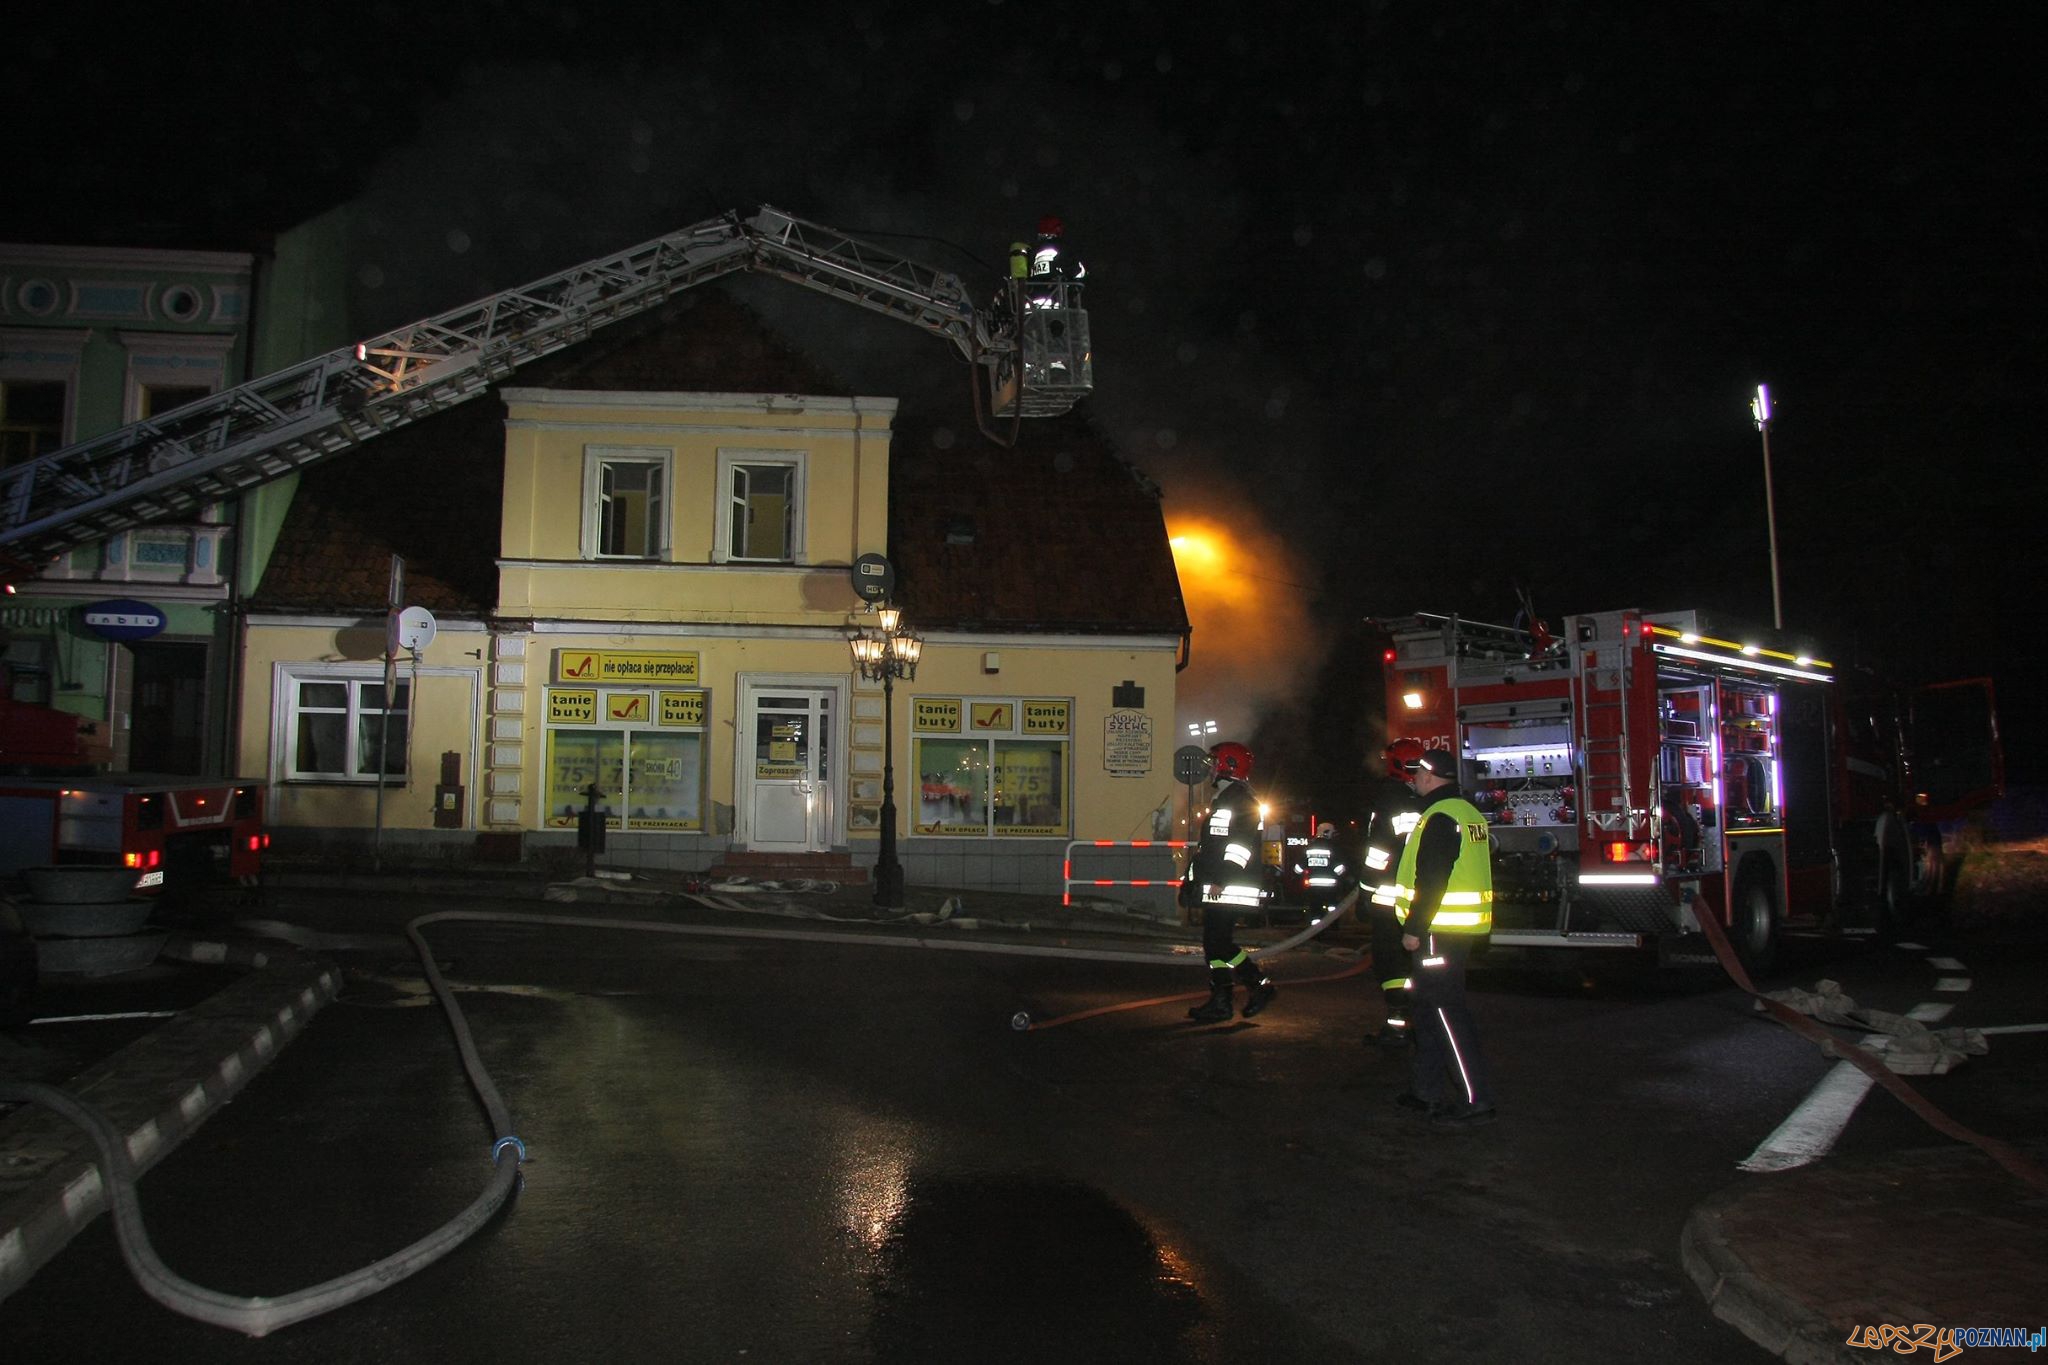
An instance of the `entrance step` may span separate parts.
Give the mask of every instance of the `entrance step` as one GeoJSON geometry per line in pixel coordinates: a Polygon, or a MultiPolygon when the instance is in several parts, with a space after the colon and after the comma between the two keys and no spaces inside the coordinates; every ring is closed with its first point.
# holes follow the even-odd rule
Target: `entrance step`
{"type": "Polygon", "coordinates": [[[741,877],[753,881],[821,880],[846,885],[866,885],[870,879],[871,867],[855,863],[849,854],[841,852],[800,854],[769,852],[729,851],[704,874],[708,881],[741,877]]]}

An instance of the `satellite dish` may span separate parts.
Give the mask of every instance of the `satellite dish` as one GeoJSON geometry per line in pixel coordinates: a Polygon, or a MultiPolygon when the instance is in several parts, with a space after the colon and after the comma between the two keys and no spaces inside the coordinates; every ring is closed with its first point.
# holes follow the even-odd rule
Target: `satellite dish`
{"type": "Polygon", "coordinates": [[[396,616],[393,627],[393,638],[398,648],[410,651],[423,649],[434,640],[437,632],[437,621],[428,609],[416,606],[406,608],[396,616]]]}

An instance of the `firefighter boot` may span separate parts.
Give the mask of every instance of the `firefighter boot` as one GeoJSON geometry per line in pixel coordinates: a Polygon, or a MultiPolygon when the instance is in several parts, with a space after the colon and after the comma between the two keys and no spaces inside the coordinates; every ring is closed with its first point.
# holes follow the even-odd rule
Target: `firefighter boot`
{"type": "Polygon", "coordinates": [[[1385,1048],[1396,1049],[1407,1046],[1412,1040],[1411,1028],[1405,1016],[1407,1004],[1404,991],[1400,999],[1389,999],[1386,1019],[1380,1031],[1370,1039],[1385,1048]]]}
{"type": "Polygon", "coordinates": [[[1230,969],[1211,969],[1210,997],[1204,1004],[1188,1009],[1188,1018],[1201,1023],[1223,1022],[1231,1018],[1234,1012],[1233,1001],[1233,981],[1230,969]]]}
{"type": "Polygon", "coordinates": [[[1277,987],[1257,964],[1254,960],[1248,958],[1235,969],[1237,974],[1247,985],[1247,998],[1242,1010],[1243,1017],[1251,1018],[1265,1008],[1277,994],[1277,987]]]}

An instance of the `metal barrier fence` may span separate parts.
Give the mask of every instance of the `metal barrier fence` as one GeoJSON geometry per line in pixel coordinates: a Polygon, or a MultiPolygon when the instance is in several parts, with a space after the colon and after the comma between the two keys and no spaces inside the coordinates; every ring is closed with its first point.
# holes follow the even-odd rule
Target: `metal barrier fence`
{"type": "Polygon", "coordinates": [[[1178,886],[1183,878],[1176,876],[1157,879],[1127,879],[1075,878],[1072,871],[1073,855],[1075,848],[1108,848],[1117,847],[1143,849],[1181,850],[1192,846],[1192,841],[1176,840],[1144,840],[1128,841],[1106,840],[1072,840],[1067,844],[1063,861],[1063,906],[1070,906],[1072,889],[1076,885],[1154,887],[1178,886]]]}

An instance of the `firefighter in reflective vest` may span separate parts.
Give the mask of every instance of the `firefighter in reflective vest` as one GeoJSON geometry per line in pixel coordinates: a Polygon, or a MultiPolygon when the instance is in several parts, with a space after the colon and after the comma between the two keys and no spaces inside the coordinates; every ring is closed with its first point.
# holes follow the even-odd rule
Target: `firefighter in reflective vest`
{"type": "Polygon", "coordinates": [[[1404,945],[1414,957],[1411,987],[1414,1048],[1411,1087],[1397,1102],[1429,1113],[1435,1126],[1456,1129],[1492,1122],[1495,1111],[1487,1070],[1466,999],[1465,979],[1468,956],[1490,931],[1492,893],[1490,824],[1459,790],[1456,756],[1446,750],[1430,749],[1420,757],[1414,788],[1426,804],[1399,860],[1395,891],[1404,945]]]}
{"type": "Polygon", "coordinates": [[[1312,916],[1318,919],[1343,900],[1353,882],[1349,866],[1337,842],[1335,825],[1329,822],[1320,822],[1291,865],[1291,873],[1300,880],[1302,894],[1309,907],[1312,916]]]}
{"type": "Polygon", "coordinates": [[[1235,979],[1249,987],[1242,1013],[1247,1019],[1259,1013],[1277,995],[1277,988],[1234,939],[1238,918],[1259,912],[1264,901],[1262,843],[1263,822],[1258,801],[1248,783],[1253,761],[1252,750],[1236,742],[1221,742],[1209,751],[1214,764],[1214,793],[1190,867],[1189,883],[1199,888],[1210,989],[1209,1001],[1188,1011],[1189,1017],[1204,1024],[1232,1018],[1235,979]]]}
{"type": "Polygon", "coordinates": [[[1362,882],[1369,899],[1368,916],[1374,972],[1381,986],[1386,1022],[1366,1040],[1390,1047],[1405,1046],[1409,1040],[1408,1016],[1410,964],[1396,912],[1396,870],[1405,846],[1420,816],[1421,804],[1410,785],[1424,749],[1415,739],[1398,739],[1383,750],[1386,772],[1375,793],[1367,827],[1362,882]]]}

